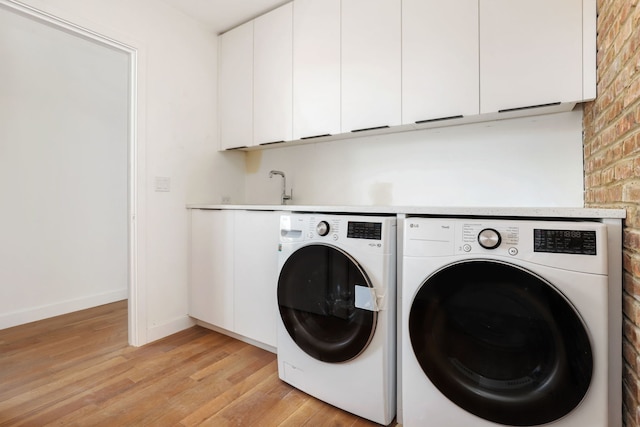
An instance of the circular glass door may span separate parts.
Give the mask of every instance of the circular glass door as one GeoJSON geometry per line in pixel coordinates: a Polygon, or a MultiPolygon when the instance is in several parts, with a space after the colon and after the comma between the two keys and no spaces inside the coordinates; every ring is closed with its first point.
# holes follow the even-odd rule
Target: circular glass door
{"type": "Polygon", "coordinates": [[[345,362],[358,356],[368,345],[374,333],[377,317],[377,312],[355,308],[355,286],[372,287],[362,268],[346,253],[332,246],[317,244],[303,247],[292,253],[283,266],[279,277],[277,295],[280,314],[286,329],[291,337],[300,348],[315,359],[330,363],[345,362]]]}
{"type": "Polygon", "coordinates": [[[477,260],[452,264],[436,272],[422,284],[414,299],[409,316],[409,334],[414,353],[422,369],[434,385],[449,399],[460,407],[486,420],[508,425],[529,426],[549,423],[566,415],[581,402],[590,385],[593,367],[592,349],[586,328],[571,303],[549,283],[531,272],[512,265],[495,261],[477,260]]]}

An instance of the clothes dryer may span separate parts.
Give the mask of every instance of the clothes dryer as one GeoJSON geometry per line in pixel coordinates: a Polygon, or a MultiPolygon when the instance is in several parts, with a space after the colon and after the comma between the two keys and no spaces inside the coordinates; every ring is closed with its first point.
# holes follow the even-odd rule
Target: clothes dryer
{"type": "Polygon", "coordinates": [[[620,425],[620,390],[608,386],[608,364],[621,364],[620,346],[610,346],[609,317],[622,315],[608,312],[608,287],[620,284],[610,284],[608,274],[606,225],[597,222],[454,218],[406,218],[404,222],[402,266],[401,327],[402,351],[401,380],[402,420],[405,427],[494,427],[498,426],[611,427],[620,425]]]}
{"type": "Polygon", "coordinates": [[[277,354],[279,375],[282,380],[307,393],[344,410],[386,426],[394,419],[396,406],[396,339],[396,282],[396,217],[311,214],[286,214],[281,216],[280,229],[279,274],[277,295],[280,314],[277,329],[277,354]]]}

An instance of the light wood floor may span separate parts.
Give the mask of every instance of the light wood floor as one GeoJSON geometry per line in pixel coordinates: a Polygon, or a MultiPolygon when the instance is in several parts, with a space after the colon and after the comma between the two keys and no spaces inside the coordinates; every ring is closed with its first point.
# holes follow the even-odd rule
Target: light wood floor
{"type": "Polygon", "coordinates": [[[279,380],[275,355],[271,353],[201,327],[194,327],[143,347],[137,348],[127,346],[127,304],[123,301],[0,331],[0,426],[90,425],[95,426],[298,426],[373,426],[377,425],[340,410],[311,397],[279,380]]]}

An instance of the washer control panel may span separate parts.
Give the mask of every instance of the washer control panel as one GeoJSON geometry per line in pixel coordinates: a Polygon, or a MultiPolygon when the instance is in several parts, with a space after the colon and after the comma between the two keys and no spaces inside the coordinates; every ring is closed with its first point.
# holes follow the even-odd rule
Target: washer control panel
{"type": "Polygon", "coordinates": [[[375,240],[382,240],[382,222],[352,221],[348,221],[347,238],[353,238],[375,240]]]}
{"type": "Polygon", "coordinates": [[[285,244],[300,242],[335,244],[345,248],[365,248],[372,251],[387,253],[395,247],[397,220],[395,216],[349,215],[311,213],[294,213],[290,214],[282,214],[280,218],[280,247],[285,244]]]}
{"type": "Polygon", "coordinates": [[[331,228],[328,222],[326,221],[319,221],[316,227],[316,231],[319,236],[325,236],[330,233],[329,232],[331,228]]]}

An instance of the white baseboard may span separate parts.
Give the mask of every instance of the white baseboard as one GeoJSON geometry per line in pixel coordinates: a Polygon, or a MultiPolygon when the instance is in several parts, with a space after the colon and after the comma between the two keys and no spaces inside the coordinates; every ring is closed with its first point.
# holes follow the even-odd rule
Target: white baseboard
{"type": "Polygon", "coordinates": [[[0,329],[3,329],[32,322],[97,306],[123,300],[128,298],[128,289],[124,288],[119,290],[96,295],[90,295],[74,299],[36,307],[32,307],[9,313],[4,314],[0,314],[0,329]]]}
{"type": "Polygon", "coordinates": [[[195,323],[189,316],[185,315],[173,319],[162,324],[152,327],[147,330],[147,341],[145,344],[161,339],[173,334],[189,328],[195,325],[195,323]]]}

